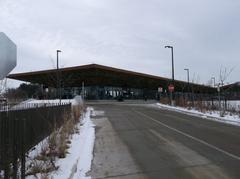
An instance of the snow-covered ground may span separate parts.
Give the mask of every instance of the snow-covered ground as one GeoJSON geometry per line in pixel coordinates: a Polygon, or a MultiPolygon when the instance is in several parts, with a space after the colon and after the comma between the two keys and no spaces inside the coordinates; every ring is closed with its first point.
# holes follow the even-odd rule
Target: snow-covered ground
{"type": "Polygon", "coordinates": [[[60,99],[47,100],[43,100],[29,99],[20,103],[20,104],[24,105],[25,104],[50,104],[69,103],[76,104],[77,101],[78,104],[82,104],[83,101],[82,100],[81,96],[76,96],[75,98],[71,99],[66,99],[58,100],[60,99]]]}
{"type": "MultiPolygon", "coordinates": [[[[55,165],[59,167],[58,171],[52,172],[49,176],[49,178],[54,179],[92,179],[87,173],[91,170],[91,164],[93,156],[93,152],[95,137],[95,127],[90,117],[93,112],[94,115],[94,109],[89,107],[88,107],[81,120],[77,127],[78,127],[80,132],[72,135],[71,140],[70,148],[68,149],[68,153],[66,157],[62,159],[57,159],[55,165]]],[[[34,147],[34,149],[28,155],[27,163],[28,163],[41,152],[42,148],[47,142],[47,138],[34,147]]],[[[59,100],[37,100],[31,99],[24,102],[24,104],[52,104],[59,103],[59,100]]],[[[70,103],[73,105],[82,104],[82,97],[78,96],[71,100],[62,100],[62,103],[70,103]]],[[[32,179],[41,178],[39,174],[38,176],[28,176],[27,179],[32,179]]]]}
{"type": "MultiPolygon", "coordinates": [[[[226,108],[229,110],[235,109],[236,111],[240,111],[240,101],[236,100],[227,100],[226,103],[226,108]]],[[[215,106],[219,106],[219,101],[217,100],[215,100],[214,103],[215,106]]],[[[222,107],[225,106],[225,101],[223,100],[221,100],[221,105],[222,107]]],[[[208,101],[208,103],[210,106],[212,102],[210,101],[208,101]]]]}
{"type": "Polygon", "coordinates": [[[59,171],[56,173],[52,174],[50,178],[55,179],[91,179],[91,177],[87,176],[87,172],[89,172],[91,168],[91,163],[93,156],[93,150],[95,138],[95,130],[93,122],[91,121],[90,114],[93,109],[91,108],[87,108],[87,112],[85,113],[84,118],[79,127],[80,129],[80,134],[74,134],[71,141],[71,145],[68,151],[70,153],[63,159],[59,159],[56,163],[57,166],[60,166],[59,171]]]}
{"type": "MultiPolygon", "coordinates": [[[[220,117],[220,112],[218,111],[208,111],[204,113],[196,110],[194,109],[188,109],[181,107],[171,106],[159,103],[158,103],[154,106],[158,106],[156,107],[161,108],[174,111],[180,112],[191,115],[201,117],[207,119],[230,124],[240,126],[240,116],[236,115],[233,115],[227,114],[223,117],[220,117]]],[[[237,103],[235,100],[235,104],[237,103]]]]}
{"type": "Polygon", "coordinates": [[[240,105],[240,101],[236,100],[231,100],[227,101],[230,105],[240,105]]]}
{"type": "MultiPolygon", "coordinates": [[[[59,99],[49,100],[39,100],[33,99],[29,99],[21,103],[24,104],[56,104],[60,103],[60,100],[59,99]]],[[[72,99],[63,99],[62,98],[61,103],[70,103],[74,100],[72,99]]]]}
{"type": "Polygon", "coordinates": [[[49,106],[62,104],[67,104],[71,103],[73,105],[83,104],[83,101],[81,96],[76,96],[75,98],[71,99],[65,99],[59,100],[61,99],[45,100],[29,99],[18,104],[11,107],[10,109],[13,110],[33,108],[44,106],[49,106]]]}
{"type": "MultiPolygon", "coordinates": [[[[59,168],[59,169],[49,175],[49,178],[54,179],[91,179],[91,176],[88,176],[87,172],[89,172],[91,168],[91,164],[93,156],[93,152],[95,137],[95,126],[92,121],[90,117],[92,112],[93,112],[93,108],[88,107],[90,108],[87,108],[86,112],[83,116],[83,118],[78,126],[80,133],[78,134],[74,134],[71,139],[70,149],[69,147],[68,152],[68,153],[66,157],[62,159],[57,159],[55,165],[60,167],[59,168]]],[[[36,146],[35,146],[34,150],[29,153],[28,155],[29,157],[27,163],[31,161],[30,159],[35,157],[36,156],[40,153],[43,146],[47,141],[47,139],[45,139],[36,146]]],[[[32,179],[41,178],[39,174],[38,176],[31,176],[25,177],[28,179],[32,179]]]]}
{"type": "Polygon", "coordinates": [[[235,109],[236,111],[240,111],[240,101],[234,100],[231,100],[227,101],[227,109],[232,110],[230,109],[235,109]]]}

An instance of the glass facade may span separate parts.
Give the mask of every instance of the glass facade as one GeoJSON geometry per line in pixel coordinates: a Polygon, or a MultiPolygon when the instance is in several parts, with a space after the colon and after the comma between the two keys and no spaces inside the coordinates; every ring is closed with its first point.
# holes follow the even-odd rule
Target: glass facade
{"type": "MultiPolygon", "coordinates": [[[[157,99],[158,93],[157,88],[156,90],[138,89],[131,88],[111,87],[107,86],[103,87],[97,86],[88,86],[86,87],[72,87],[61,89],[62,91],[62,98],[70,99],[71,98],[77,95],[83,95],[85,99],[92,100],[111,99],[117,99],[121,98],[128,99],[157,99]],[[84,88],[84,93],[83,91],[84,88]]],[[[56,95],[53,94],[56,94],[56,89],[53,88],[48,90],[49,95],[51,94],[52,97],[56,95]]]]}

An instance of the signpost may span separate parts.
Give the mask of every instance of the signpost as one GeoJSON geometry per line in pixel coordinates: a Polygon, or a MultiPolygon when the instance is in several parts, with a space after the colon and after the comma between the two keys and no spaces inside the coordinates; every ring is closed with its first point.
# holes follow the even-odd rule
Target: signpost
{"type": "Polygon", "coordinates": [[[174,85],[172,84],[171,83],[168,87],[168,89],[170,93],[171,104],[173,107],[173,99],[174,85]]]}
{"type": "Polygon", "coordinates": [[[169,92],[172,92],[170,93],[174,92],[174,85],[172,84],[171,83],[168,87],[169,92]]]}
{"type": "Polygon", "coordinates": [[[0,80],[2,80],[16,67],[17,61],[17,48],[16,44],[9,39],[3,32],[0,32],[0,80]]]}

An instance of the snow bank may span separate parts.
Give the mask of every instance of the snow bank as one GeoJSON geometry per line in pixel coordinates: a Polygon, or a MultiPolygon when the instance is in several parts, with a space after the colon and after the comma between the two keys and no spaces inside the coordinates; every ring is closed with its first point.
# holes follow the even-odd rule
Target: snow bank
{"type": "MultiPolygon", "coordinates": [[[[72,136],[71,141],[70,148],[68,149],[68,153],[65,158],[61,159],[57,159],[55,165],[60,167],[57,171],[50,174],[48,178],[55,179],[91,179],[91,177],[86,175],[91,169],[91,164],[93,156],[93,152],[95,137],[95,126],[92,121],[90,117],[92,112],[93,112],[93,108],[87,108],[86,112],[82,117],[81,123],[78,124],[78,126],[80,133],[77,134],[77,133],[72,136]]],[[[35,146],[33,150],[29,152],[28,157],[29,155],[29,159],[33,158],[38,155],[41,151],[42,145],[43,147],[46,142],[47,144],[47,138],[41,142],[37,145],[35,146]]],[[[29,176],[25,178],[28,179],[37,179],[33,176],[29,176]]],[[[40,178],[42,177],[38,174],[36,178],[40,178]]],[[[29,162],[27,158],[27,163],[31,162],[30,161],[29,162]]]]}
{"type": "Polygon", "coordinates": [[[79,127],[80,127],[80,134],[74,134],[71,141],[72,141],[69,151],[68,150],[69,154],[63,159],[59,159],[56,163],[57,166],[60,166],[59,171],[51,176],[50,178],[55,179],[91,179],[91,177],[90,176],[86,176],[87,172],[89,172],[91,168],[91,163],[93,156],[93,150],[95,138],[95,130],[94,125],[90,118],[90,114],[93,109],[91,108],[87,108],[87,111],[82,122],[79,127]]]}
{"type": "Polygon", "coordinates": [[[60,103],[61,102],[63,104],[67,104],[71,103],[73,105],[82,105],[83,103],[82,97],[80,96],[76,96],[75,98],[71,99],[62,99],[44,100],[29,99],[20,103],[20,104],[14,106],[10,109],[22,109],[22,108],[24,109],[25,107],[29,108],[33,108],[37,107],[46,106],[53,104],[57,104],[56,105],[60,103]]]}
{"type": "Polygon", "coordinates": [[[182,107],[178,107],[166,105],[160,103],[156,103],[157,107],[166,109],[174,111],[180,112],[191,115],[201,117],[207,119],[230,124],[240,126],[240,116],[235,115],[231,115],[227,114],[223,117],[220,117],[220,115],[219,111],[209,111],[205,113],[198,111],[194,109],[187,109],[182,107]]]}
{"type": "MultiPolygon", "coordinates": [[[[60,103],[60,99],[48,100],[42,100],[30,99],[32,100],[28,100],[21,103],[24,104],[26,104],[27,101],[27,104],[56,104],[60,103]]],[[[63,99],[62,98],[61,103],[71,103],[75,100],[73,99],[63,99]]]]}
{"type": "Polygon", "coordinates": [[[72,100],[71,104],[72,102],[72,105],[82,105],[83,104],[83,100],[81,96],[77,96],[72,100]]]}
{"type": "MultiPolygon", "coordinates": [[[[30,99],[28,100],[23,102],[23,104],[26,104],[26,102],[29,104],[58,104],[60,103],[60,99],[48,100],[42,100],[30,99]]],[[[83,104],[83,101],[81,96],[77,96],[72,99],[61,99],[61,103],[70,103],[74,105],[79,105],[83,104]]]]}

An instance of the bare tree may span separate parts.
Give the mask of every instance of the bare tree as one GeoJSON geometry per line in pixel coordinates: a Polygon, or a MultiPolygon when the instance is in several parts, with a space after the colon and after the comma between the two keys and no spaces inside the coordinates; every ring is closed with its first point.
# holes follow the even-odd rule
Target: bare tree
{"type": "Polygon", "coordinates": [[[7,88],[7,79],[6,78],[2,80],[0,80],[0,96],[2,96],[6,90],[7,88]]]}
{"type": "MultiPolygon", "coordinates": [[[[65,85],[66,82],[70,82],[73,81],[73,77],[72,76],[74,75],[70,74],[69,74],[65,76],[62,75],[60,71],[59,77],[60,79],[60,86],[61,90],[64,89],[65,85]]],[[[57,81],[58,77],[56,76],[59,74],[55,73],[50,73],[45,77],[48,81],[50,80],[52,82],[53,86],[57,87],[57,81]]],[[[57,68],[56,65],[54,58],[51,56],[49,56],[52,66],[53,69],[56,69],[57,68]]],[[[62,67],[60,68],[64,68],[66,65],[66,64],[64,64],[60,66],[62,67]]],[[[58,95],[56,94],[55,94],[56,96],[58,95]]]]}
{"type": "Polygon", "coordinates": [[[227,99],[225,97],[223,107],[223,110],[222,108],[221,95],[222,91],[221,93],[221,88],[219,87],[224,86],[224,82],[225,84],[227,79],[228,78],[234,69],[234,67],[233,67],[229,70],[225,67],[221,67],[219,77],[218,95],[219,101],[220,116],[224,116],[226,108],[227,103],[227,99]]]}
{"type": "Polygon", "coordinates": [[[191,82],[194,83],[198,84],[199,82],[200,84],[200,76],[198,74],[197,76],[195,72],[194,71],[191,82]]]}
{"type": "Polygon", "coordinates": [[[212,82],[213,84],[212,79],[209,79],[206,84],[208,86],[212,86],[212,82]]]}
{"type": "Polygon", "coordinates": [[[223,86],[225,82],[230,75],[234,69],[234,67],[233,67],[229,70],[225,67],[221,67],[219,77],[220,85],[222,85],[223,86]]]}

